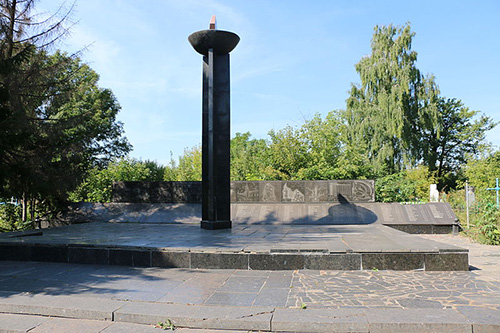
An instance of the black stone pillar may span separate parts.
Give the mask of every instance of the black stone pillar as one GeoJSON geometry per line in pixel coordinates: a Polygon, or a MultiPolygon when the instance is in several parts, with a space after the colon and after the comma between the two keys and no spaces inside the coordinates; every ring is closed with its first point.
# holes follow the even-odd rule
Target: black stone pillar
{"type": "Polygon", "coordinates": [[[229,53],[239,43],[239,37],[234,33],[212,29],[195,32],[188,37],[189,41],[198,53],[203,54],[203,99],[202,122],[202,216],[201,227],[210,230],[216,229],[231,228],[230,211],[230,72],[229,53]]]}

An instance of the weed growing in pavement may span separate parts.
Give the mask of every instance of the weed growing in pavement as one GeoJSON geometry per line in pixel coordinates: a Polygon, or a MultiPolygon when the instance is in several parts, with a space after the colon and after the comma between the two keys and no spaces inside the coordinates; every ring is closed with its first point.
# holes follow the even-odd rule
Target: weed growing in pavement
{"type": "Polygon", "coordinates": [[[165,322],[158,322],[155,326],[155,328],[159,328],[165,330],[175,330],[175,326],[171,320],[167,318],[165,322]]]}

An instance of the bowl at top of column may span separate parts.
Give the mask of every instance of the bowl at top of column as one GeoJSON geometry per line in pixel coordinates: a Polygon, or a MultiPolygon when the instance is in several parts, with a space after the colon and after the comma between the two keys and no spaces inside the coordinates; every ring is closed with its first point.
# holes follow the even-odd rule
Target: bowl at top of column
{"type": "Polygon", "coordinates": [[[240,40],[240,37],[236,34],[231,32],[220,30],[203,30],[192,33],[188,38],[189,42],[197,52],[203,55],[207,55],[209,49],[213,49],[216,54],[221,55],[227,54],[233,50],[236,47],[240,40]]]}

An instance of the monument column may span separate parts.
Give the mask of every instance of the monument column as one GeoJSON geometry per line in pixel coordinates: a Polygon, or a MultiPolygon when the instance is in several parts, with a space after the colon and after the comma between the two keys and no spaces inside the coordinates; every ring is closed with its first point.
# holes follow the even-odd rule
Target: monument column
{"type": "Polygon", "coordinates": [[[188,37],[189,42],[197,52],[203,55],[202,130],[202,216],[201,227],[209,230],[231,228],[230,199],[230,70],[229,53],[235,48],[239,41],[239,37],[233,33],[216,29],[215,15],[210,21],[210,29],[196,32],[188,37]]]}

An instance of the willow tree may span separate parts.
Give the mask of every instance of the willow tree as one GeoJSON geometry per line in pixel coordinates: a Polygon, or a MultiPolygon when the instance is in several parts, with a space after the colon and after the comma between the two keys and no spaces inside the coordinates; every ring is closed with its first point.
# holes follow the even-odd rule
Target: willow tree
{"type": "Polygon", "coordinates": [[[348,127],[347,140],[351,146],[362,147],[365,151],[376,172],[380,175],[394,173],[405,167],[415,165],[422,157],[422,148],[420,144],[422,134],[437,123],[437,110],[436,105],[438,90],[433,77],[424,77],[416,67],[417,53],[411,49],[412,39],[415,34],[411,31],[410,24],[401,27],[390,26],[376,26],[371,43],[371,54],[362,58],[355,66],[356,70],[360,77],[361,84],[352,84],[346,110],[342,115],[348,127]]]}

